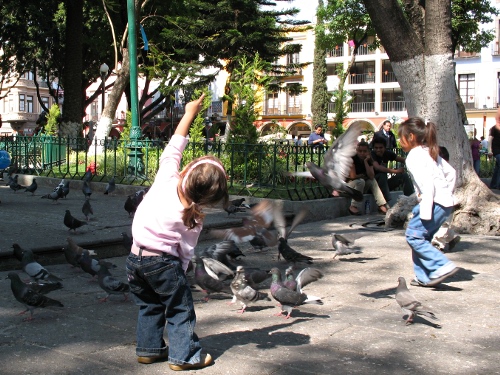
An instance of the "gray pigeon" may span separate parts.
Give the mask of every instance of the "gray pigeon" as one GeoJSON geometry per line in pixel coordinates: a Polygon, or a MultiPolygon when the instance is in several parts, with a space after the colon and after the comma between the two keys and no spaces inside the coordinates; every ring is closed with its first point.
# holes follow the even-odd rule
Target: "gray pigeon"
{"type": "Polygon", "coordinates": [[[101,266],[100,264],[104,264],[109,269],[118,267],[114,264],[103,260],[98,260],[91,257],[90,254],[91,250],[84,249],[81,257],[79,262],[81,269],[85,272],[89,274],[93,277],[97,275],[101,266]]]}
{"type": "Polygon", "coordinates": [[[41,294],[47,294],[55,290],[62,289],[63,287],[62,283],[60,282],[54,282],[48,281],[44,282],[38,281],[23,281],[26,286],[27,286],[34,291],[41,294]]]}
{"type": "Polygon", "coordinates": [[[192,260],[195,264],[195,282],[202,290],[207,296],[203,299],[208,302],[211,293],[224,293],[231,294],[230,288],[219,280],[214,278],[207,273],[203,260],[195,255],[192,260]]]}
{"type": "Polygon", "coordinates": [[[283,284],[281,272],[278,268],[274,267],[269,271],[272,276],[272,280],[270,288],[271,294],[275,300],[281,304],[281,311],[275,315],[281,316],[285,312],[288,314],[284,317],[288,320],[294,307],[304,304],[317,304],[322,305],[323,301],[319,297],[309,296],[304,293],[300,293],[289,289],[283,284]]]}
{"type": "Polygon", "coordinates": [[[65,210],[65,215],[63,221],[65,226],[69,228],[69,231],[73,229],[76,233],[76,229],[84,225],[88,224],[84,221],[82,221],[77,219],[72,216],[69,210],[65,210]]]}
{"type": "Polygon", "coordinates": [[[31,192],[33,196],[34,194],[34,193],[37,189],[38,185],[37,187],[36,179],[34,177],[30,186],[29,186],[25,188],[25,192],[31,192]]]}
{"type": "Polygon", "coordinates": [[[233,240],[228,240],[226,241],[222,241],[205,248],[205,249],[200,251],[196,251],[196,253],[199,257],[206,258],[212,258],[222,263],[233,271],[237,268],[231,263],[230,258],[236,259],[239,256],[245,256],[238,247],[233,240]]]}
{"type": "Polygon", "coordinates": [[[29,249],[25,249],[23,253],[22,264],[22,270],[32,278],[36,280],[50,281],[54,282],[63,281],[60,278],[52,274],[46,269],[42,265],[35,261],[33,252],[29,249]]]}
{"type": "Polygon", "coordinates": [[[257,291],[250,286],[246,278],[245,274],[246,274],[245,270],[242,266],[238,266],[236,270],[236,274],[233,280],[230,285],[233,296],[232,304],[237,300],[242,304],[241,310],[236,311],[243,314],[248,304],[256,302],[260,300],[264,300],[271,301],[267,293],[257,291]]]}
{"type": "Polygon", "coordinates": [[[13,253],[16,259],[18,259],[21,263],[23,257],[24,251],[20,246],[19,244],[15,243],[12,245],[13,249],[13,253]]]}
{"type": "Polygon", "coordinates": [[[90,187],[89,182],[86,181],[88,180],[84,180],[83,183],[82,187],[82,191],[85,197],[88,198],[86,197],[90,198],[92,191],[90,187]]]}
{"type": "Polygon", "coordinates": [[[107,195],[115,191],[116,187],[115,181],[115,177],[114,175],[108,183],[107,183],[104,194],[107,195]]]}
{"type": "Polygon", "coordinates": [[[324,164],[320,167],[312,162],[305,162],[309,172],[298,172],[293,175],[301,176],[314,177],[322,185],[328,189],[334,195],[339,195],[351,198],[357,201],[363,201],[363,193],[354,189],[347,185],[345,181],[349,176],[350,170],[353,163],[352,157],[356,154],[357,139],[360,135],[364,125],[360,122],[355,122],[337,139],[324,155],[324,164]]]}
{"type": "Polygon", "coordinates": [[[99,261],[99,265],[100,267],[97,273],[99,286],[107,293],[106,296],[100,299],[101,302],[106,302],[110,295],[111,294],[124,294],[124,300],[125,302],[128,298],[127,294],[130,290],[128,283],[121,282],[121,281],[113,277],[109,271],[107,262],[99,261]]]}
{"type": "Polygon", "coordinates": [[[63,179],[62,182],[62,194],[65,199],[69,193],[70,189],[70,180],[67,180],[63,179]]]}
{"type": "Polygon", "coordinates": [[[234,274],[233,270],[232,270],[222,263],[212,258],[207,257],[203,257],[199,258],[204,262],[205,269],[210,276],[218,280],[224,281],[228,278],[233,278],[234,274]]]}
{"type": "Polygon", "coordinates": [[[309,267],[302,269],[295,278],[294,272],[294,268],[295,267],[291,266],[286,269],[285,274],[285,278],[284,285],[289,289],[302,293],[302,288],[309,284],[318,280],[323,277],[323,273],[319,269],[315,268],[309,267]]]}
{"type": "Polygon", "coordinates": [[[82,212],[84,215],[87,221],[89,221],[89,216],[94,214],[93,211],[93,209],[90,203],[90,201],[88,197],[85,197],[85,200],[82,207],[82,212]]]}
{"type": "Polygon", "coordinates": [[[294,218],[290,227],[288,231],[286,231],[286,224],[285,219],[283,213],[279,208],[274,211],[274,224],[277,229],[278,233],[278,261],[282,256],[286,261],[295,263],[298,262],[303,262],[308,264],[312,264],[313,258],[302,254],[293,249],[288,243],[288,238],[297,225],[302,221],[309,212],[306,208],[300,210],[294,218]]]}
{"type": "Polygon", "coordinates": [[[30,288],[24,283],[22,281],[17,273],[13,272],[9,272],[7,278],[11,279],[11,289],[16,300],[25,305],[26,309],[21,314],[25,313],[26,311],[30,311],[30,317],[24,320],[33,320],[33,313],[35,308],[43,308],[51,306],[64,307],[62,303],[56,300],[49,298],[42,294],[37,292],[30,288]]]}
{"type": "Polygon", "coordinates": [[[86,251],[91,255],[95,255],[95,251],[85,249],[76,244],[71,237],[67,237],[68,246],[63,248],[66,261],[71,265],[75,267],[80,267],[80,263],[82,256],[83,252],[86,251]]]}
{"type": "Polygon", "coordinates": [[[366,235],[366,233],[354,233],[338,234],[332,233],[332,245],[335,251],[334,260],[337,256],[348,255],[353,253],[357,254],[362,252],[361,250],[352,247],[356,240],[366,235]]]}
{"type": "Polygon", "coordinates": [[[41,196],[41,198],[49,199],[54,201],[56,202],[61,198],[64,196],[63,191],[63,187],[62,185],[58,185],[55,190],[48,194],[41,196]]]}
{"type": "Polygon", "coordinates": [[[14,181],[8,186],[14,191],[14,193],[17,191],[24,189],[26,189],[26,187],[21,185],[14,181]]]}
{"type": "Polygon", "coordinates": [[[396,290],[396,300],[401,308],[404,314],[408,314],[408,317],[406,321],[406,325],[412,324],[415,316],[418,315],[424,316],[434,320],[438,320],[434,313],[428,308],[420,303],[410,292],[407,286],[406,281],[403,277],[398,277],[398,286],[396,290]]]}

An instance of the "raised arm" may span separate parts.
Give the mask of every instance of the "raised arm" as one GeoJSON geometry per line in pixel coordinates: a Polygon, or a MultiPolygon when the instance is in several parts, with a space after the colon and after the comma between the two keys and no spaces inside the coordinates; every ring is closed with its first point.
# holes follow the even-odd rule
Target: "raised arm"
{"type": "Polygon", "coordinates": [[[190,102],[186,104],[185,109],[185,113],[181,119],[176,129],[174,134],[180,135],[186,137],[188,134],[190,126],[197,114],[201,111],[202,107],[203,100],[206,94],[202,93],[202,95],[197,99],[190,102]]]}

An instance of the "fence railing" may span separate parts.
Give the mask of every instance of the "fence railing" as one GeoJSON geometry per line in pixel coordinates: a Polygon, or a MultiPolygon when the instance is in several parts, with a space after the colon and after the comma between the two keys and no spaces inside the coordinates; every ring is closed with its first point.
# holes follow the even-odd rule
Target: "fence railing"
{"type": "MultiPolygon", "coordinates": [[[[71,179],[82,179],[88,169],[96,169],[91,181],[104,182],[109,181],[114,175],[116,183],[143,186],[152,185],[160,164],[160,157],[166,145],[166,141],[152,140],[141,140],[138,148],[133,147],[126,141],[115,139],[95,140],[89,145],[86,138],[68,138],[37,136],[29,137],[17,136],[15,137],[0,137],[0,148],[8,151],[11,157],[11,166],[16,168],[16,172],[41,176],[71,179]],[[98,155],[94,154],[98,146],[104,146],[106,151],[98,155]]],[[[308,200],[331,197],[331,193],[312,178],[294,176],[293,173],[307,171],[306,162],[312,162],[322,167],[323,163],[324,150],[319,152],[309,146],[296,146],[289,140],[280,140],[273,143],[244,144],[215,141],[189,142],[183,154],[182,165],[185,165],[195,158],[208,154],[218,157],[222,162],[228,174],[229,194],[295,200],[308,200]]],[[[482,155],[481,177],[488,177],[492,175],[494,163],[482,155]]]]}

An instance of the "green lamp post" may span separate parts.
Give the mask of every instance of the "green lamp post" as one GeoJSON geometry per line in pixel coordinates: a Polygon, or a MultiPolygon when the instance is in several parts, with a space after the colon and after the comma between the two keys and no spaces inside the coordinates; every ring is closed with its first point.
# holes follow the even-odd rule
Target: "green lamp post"
{"type": "Polygon", "coordinates": [[[130,150],[129,155],[129,163],[127,169],[128,174],[138,177],[145,178],[145,166],[142,159],[143,155],[141,149],[144,143],[139,140],[141,136],[141,130],[139,124],[138,97],[138,84],[137,61],[137,30],[134,0],[127,0],[128,30],[128,42],[130,65],[130,88],[131,110],[131,117],[132,121],[130,133],[130,142],[127,146],[130,150]]]}

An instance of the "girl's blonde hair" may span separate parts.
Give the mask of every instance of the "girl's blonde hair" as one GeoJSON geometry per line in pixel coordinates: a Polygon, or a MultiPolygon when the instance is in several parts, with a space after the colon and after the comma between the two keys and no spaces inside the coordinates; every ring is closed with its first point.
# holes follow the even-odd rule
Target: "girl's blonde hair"
{"type": "Polygon", "coordinates": [[[212,156],[205,156],[196,159],[191,162],[180,172],[182,193],[190,205],[189,207],[184,209],[182,218],[185,226],[192,229],[204,219],[205,215],[202,211],[202,207],[215,205],[223,200],[223,205],[227,204],[228,198],[227,179],[225,171],[219,159],[212,156]]]}
{"type": "Polygon", "coordinates": [[[400,124],[398,132],[399,138],[404,138],[408,143],[410,138],[410,133],[414,136],[413,140],[416,145],[424,145],[428,147],[430,156],[436,161],[439,155],[439,146],[437,142],[437,132],[435,124],[431,122],[426,123],[422,118],[416,117],[412,117],[400,124]]]}

